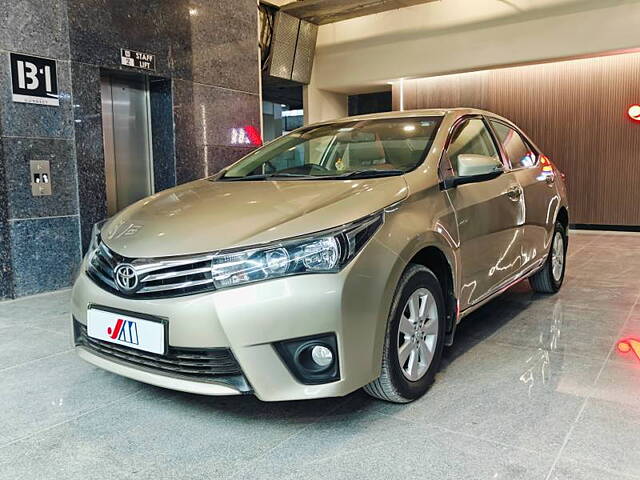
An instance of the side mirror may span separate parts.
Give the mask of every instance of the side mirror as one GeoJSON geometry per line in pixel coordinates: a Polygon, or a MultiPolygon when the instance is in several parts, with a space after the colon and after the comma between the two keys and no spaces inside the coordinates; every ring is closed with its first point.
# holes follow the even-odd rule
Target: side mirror
{"type": "Polygon", "coordinates": [[[473,154],[462,154],[457,156],[457,170],[458,176],[454,177],[450,177],[444,180],[443,185],[445,189],[455,187],[459,185],[470,183],[475,183],[489,180],[499,177],[504,171],[503,164],[497,158],[489,156],[473,154]]]}

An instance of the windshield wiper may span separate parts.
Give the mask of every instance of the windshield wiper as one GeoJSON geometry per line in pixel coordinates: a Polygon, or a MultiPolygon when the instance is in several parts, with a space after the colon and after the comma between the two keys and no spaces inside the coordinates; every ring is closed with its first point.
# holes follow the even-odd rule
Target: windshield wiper
{"type": "Polygon", "coordinates": [[[261,174],[251,175],[240,177],[228,177],[222,176],[217,180],[228,181],[242,181],[261,180],[265,180],[275,178],[298,178],[315,179],[319,177],[305,174],[299,174],[293,173],[283,172],[281,173],[261,174]]]}
{"type": "Polygon", "coordinates": [[[255,180],[261,180],[265,178],[265,175],[261,174],[257,175],[251,175],[239,177],[228,177],[224,175],[218,178],[217,180],[220,181],[234,181],[255,180]]]}
{"type": "Polygon", "coordinates": [[[340,179],[349,178],[371,178],[378,177],[395,176],[402,175],[407,172],[403,170],[396,169],[390,170],[384,170],[370,169],[368,170],[357,170],[334,176],[328,177],[321,177],[324,178],[340,179]]]}
{"type": "Polygon", "coordinates": [[[315,178],[317,177],[313,175],[294,173],[285,172],[279,173],[275,172],[277,173],[268,174],[267,173],[266,178],[277,178],[281,177],[285,178],[290,177],[299,178],[303,177],[308,178],[315,178]]]}
{"type": "Polygon", "coordinates": [[[240,177],[226,177],[224,175],[217,180],[224,181],[241,181],[264,180],[283,178],[294,178],[310,180],[333,180],[340,179],[369,178],[395,176],[406,174],[404,170],[395,169],[391,170],[385,170],[369,169],[367,170],[357,170],[336,175],[311,175],[286,172],[266,174],[259,174],[240,177]]]}

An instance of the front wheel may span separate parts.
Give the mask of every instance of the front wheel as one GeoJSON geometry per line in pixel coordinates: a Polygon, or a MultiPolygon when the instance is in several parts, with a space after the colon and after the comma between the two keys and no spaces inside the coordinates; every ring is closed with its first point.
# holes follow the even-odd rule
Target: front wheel
{"type": "Polygon", "coordinates": [[[396,403],[406,403],[416,399],[423,395],[433,382],[439,367],[444,345],[444,338],[446,330],[444,300],[439,281],[432,271],[421,265],[410,265],[404,273],[396,291],[387,327],[380,377],[363,388],[368,394],[379,399],[396,403]]]}
{"type": "Polygon", "coordinates": [[[562,285],[564,279],[566,263],[566,250],[567,240],[565,228],[561,223],[557,222],[555,228],[549,254],[542,269],[528,279],[534,291],[541,293],[554,293],[558,291],[562,285]]]}

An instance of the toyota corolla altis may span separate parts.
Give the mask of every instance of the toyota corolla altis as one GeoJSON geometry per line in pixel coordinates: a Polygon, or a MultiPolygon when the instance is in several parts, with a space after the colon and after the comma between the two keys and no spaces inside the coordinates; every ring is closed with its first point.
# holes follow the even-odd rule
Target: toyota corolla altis
{"type": "Polygon", "coordinates": [[[185,184],[139,201],[94,228],[92,241],[73,290],[73,329],[78,355],[99,367],[153,385],[208,395],[253,394],[266,401],[342,396],[362,387],[371,395],[389,401],[406,403],[426,393],[437,372],[444,346],[452,344],[459,320],[525,277],[536,292],[555,293],[563,283],[569,218],[563,175],[532,141],[511,122],[492,113],[470,109],[443,109],[361,116],[305,127],[265,145],[212,177],[185,184]]]}

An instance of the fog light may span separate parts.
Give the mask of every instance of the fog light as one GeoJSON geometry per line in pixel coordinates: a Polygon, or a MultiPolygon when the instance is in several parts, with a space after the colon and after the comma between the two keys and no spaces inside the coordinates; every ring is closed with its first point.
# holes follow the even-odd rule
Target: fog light
{"type": "Polygon", "coordinates": [[[340,376],[339,358],[337,340],[335,333],[327,333],[286,340],[274,343],[275,348],[289,370],[299,382],[306,385],[323,384],[338,381],[340,376]]]}
{"type": "Polygon", "coordinates": [[[333,355],[330,349],[321,345],[317,345],[312,348],[311,355],[312,359],[318,366],[322,367],[326,367],[330,365],[333,361],[333,355]]]}

